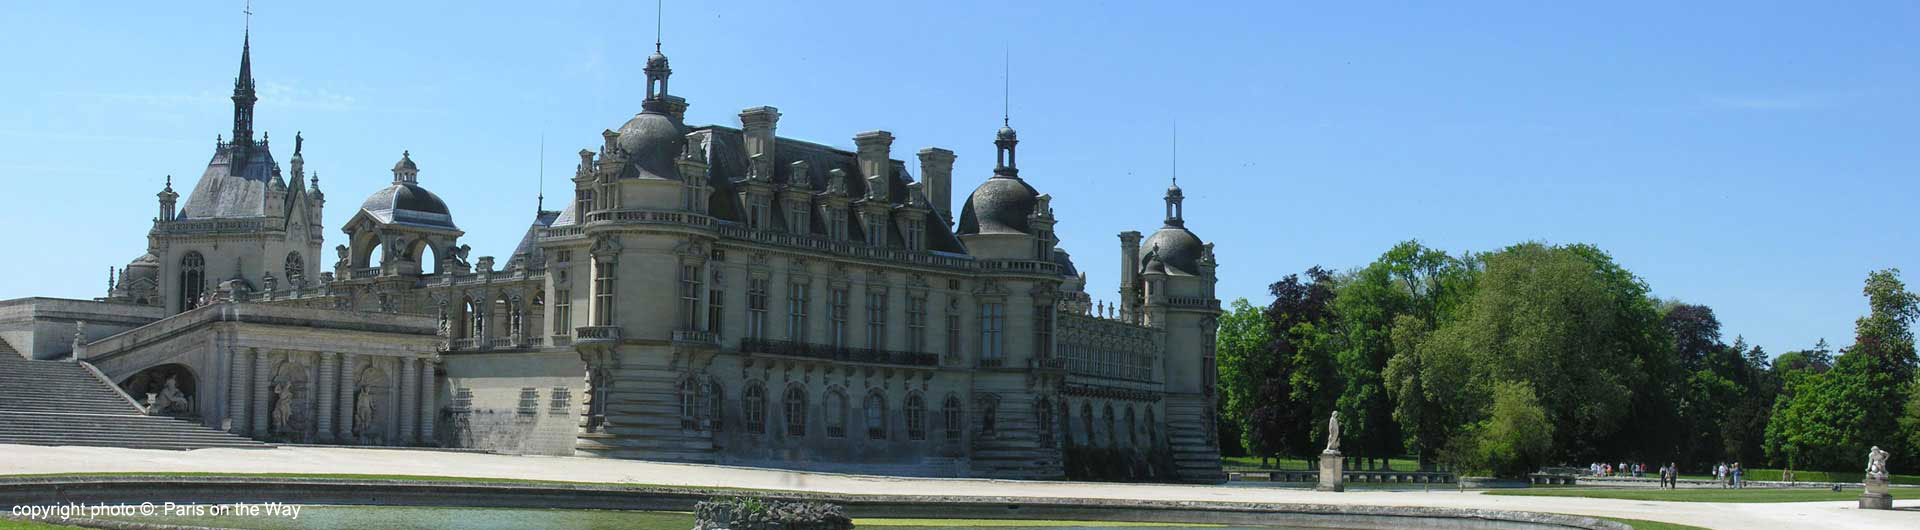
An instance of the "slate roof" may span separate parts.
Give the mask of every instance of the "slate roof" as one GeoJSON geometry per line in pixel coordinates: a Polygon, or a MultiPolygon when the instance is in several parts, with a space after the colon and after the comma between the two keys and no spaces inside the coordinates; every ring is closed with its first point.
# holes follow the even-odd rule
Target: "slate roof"
{"type": "Polygon", "coordinates": [[[217,147],[215,154],[182,208],[183,217],[191,219],[263,217],[267,187],[279,170],[266,143],[256,144],[228,143],[217,147]],[[235,165],[235,154],[244,151],[248,154],[241,159],[242,164],[235,165]]]}

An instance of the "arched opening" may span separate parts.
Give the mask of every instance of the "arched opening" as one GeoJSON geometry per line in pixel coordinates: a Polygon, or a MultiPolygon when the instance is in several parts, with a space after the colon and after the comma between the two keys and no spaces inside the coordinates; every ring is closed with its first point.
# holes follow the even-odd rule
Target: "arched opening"
{"type": "Polygon", "coordinates": [[[788,386],[783,399],[784,411],[786,416],[787,434],[792,437],[804,437],[806,433],[806,393],[804,387],[796,383],[788,386]]]}
{"type": "Polygon", "coordinates": [[[762,384],[756,382],[749,384],[743,393],[743,410],[748,431],[755,434],[764,433],[766,424],[766,403],[765,390],[762,384]]]}
{"type": "Polygon", "coordinates": [[[198,417],[194,401],[197,397],[197,379],[186,365],[178,364],[164,364],[141,370],[119,384],[128,395],[148,408],[149,413],[178,417],[198,417]]]}
{"type": "Polygon", "coordinates": [[[698,409],[700,405],[699,386],[692,378],[683,378],[678,385],[681,426],[683,430],[697,430],[699,426],[699,413],[698,409]]]}
{"type": "Polygon", "coordinates": [[[710,379],[706,386],[702,413],[709,423],[708,428],[717,433],[723,430],[724,424],[723,419],[725,397],[721,385],[717,379],[710,379]]]}
{"type": "Polygon", "coordinates": [[[1138,445],[1136,416],[1135,411],[1131,406],[1125,410],[1124,417],[1124,425],[1126,432],[1124,443],[1130,447],[1138,445]]]}
{"type": "Polygon", "coordinates": [[[1114,411],[1112,405],[1109,404],[1104,407],[1102,421],[1106,436],[1106,447],[1113,448],[1117,446],[1117,435],[1115,427],[1114,411]]]}
{"type": "Polygon", "coordinates": [[[299,288],[305,286],[306,268],[304,259],[298,251],[293,251],[288,253],[285,259],[284,268],[285,278],[287,286],[291,288],[299,288]]]}
{"type": "Polygon", "coordinates": [[[1082,425],[1082,435],[1075,437],[1084,441],[1084,445],[1089,446],[1093,446],[1096,442],[1094,431],[1094,413],[1090,402],[1083,402],[1080,412],[1082,425]]]}
{"type": "Polygon", "coordinates": [[[947,441],[959,441],[964,427],[964,410],[962,401],[958,396],[950,394],[945,400],[943,407],[943,419],[947,441]]]}
{"type": "Polygon", "coordinates": [[[909,394],[905,402],[904,410],[909,439],[917,441],[926,439],[926,405],[923,397],[918,391],[909,394]]]}
{"type": "Polygon", "coordinates": [[[841,438],[846,436],[847,398],[843,390],[836,388],[830,388],[823,404],[823,412],[828,437],[841,438]]]}
{"type": "Polygon", "coordinates": [[[1048,398],[1042,397],[1035,404],[1036,421],[1040,429],[1040,439],[1042,447],[1052,447],[1054,443],[1054,437],[1053,406],[1048,398]]]}
{"type": "Polygon", "coordinates": [[[203,296],[205,292],[205,259],[198,251],[190,251],[182,257],[180,264],[180,287],[181,311],[189,310],[201,305],[203,296]]]}
{"type": "Polygon", "coordinates": [[[868,435],[869,439],[882,440],[887,439],[887,408],[885,396],[877,390],[872,390],[866,397],[863,407],[868,435]]]}

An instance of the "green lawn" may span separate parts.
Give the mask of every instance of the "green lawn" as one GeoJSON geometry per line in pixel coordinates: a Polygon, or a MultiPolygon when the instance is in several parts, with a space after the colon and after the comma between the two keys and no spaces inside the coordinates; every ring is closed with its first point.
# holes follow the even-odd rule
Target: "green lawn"
{"type": "Polygon", "coordinates": [[[0,519],[0,530],[42,530],[65,529],[78,528],[75,527],[9,519],[0,519]]]}
{"type": "MultiPolygon", "coordinates": [[[[1222,466],[1228,470],[1281,470],[1310,471],[1317,470],[1317,461],[1310,464],[1306,461],[1296,458],[1288,458],[1276,460],[1269,460],[1268,465],[1263,467],[1259,457],[1222,457],[1222,466]]],[[[1415,458],[1397,457],[1389,459],[1392,469],[1402,471],[1414,471],[1419,469],[1419,464],[1415,458]]]]}
{"type": "Polygon", "coordinates": [[[1145,522],[1047,520],[991,519],[902,519],[854,518],[855,528],[871,526],[892,527],[936,527],[941,528],[964,527],[1005,528],[1073,527],[1173,527],[1214,528],[1226,526],[1217,524],[1145,522]]]}
{"type": "Polygon", "coordinates": [[[1653,501],[1743,503],[1795,502],[1857,500],[1860,494],[1858,490],[1835,492],[1824,489],[1681,489],[1675,490],[1612,488],[1555,488],[1539,489],[1530,488],[1485,491],[1486,495],[1582,497],[1653,501]]]}
{"type": "Polygon", "coordinates": [[[1671,523],[1633,519],[1616,518],[1606,517],[1599,517],[1603,519],[1628,524],[1632,526],[1635,530],[1708,530],[1701,527],[1671,523]]]}

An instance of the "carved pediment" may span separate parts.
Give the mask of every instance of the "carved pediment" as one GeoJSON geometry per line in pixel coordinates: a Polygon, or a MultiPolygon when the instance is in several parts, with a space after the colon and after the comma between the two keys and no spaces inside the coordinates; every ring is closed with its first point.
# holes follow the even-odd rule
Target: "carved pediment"
{"type": "Polygon", "coordinates": [[[623,248],[616,237],[602,236],[595,240],[589,251],[591,255],[597,258],[614,258],[620,253],[623,248]]]}

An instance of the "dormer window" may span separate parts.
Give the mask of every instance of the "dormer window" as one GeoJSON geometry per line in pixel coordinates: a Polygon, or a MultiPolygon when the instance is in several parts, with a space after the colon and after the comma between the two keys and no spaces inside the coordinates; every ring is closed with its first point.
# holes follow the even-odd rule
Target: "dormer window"
{"type": "Polygon", "coordinates": [[[885,219],[881,216],[874,216],[868,220],[866,234],[866,241],[869,246],[879,247],[885,245],[887,241],[885,219]]]}
{"type": "Polygon", "coordinates": [[[789,216],[788,225],[790,232],[797,235],[807,235],[810,231],[808,204],[803,200],[788,201],[787,211],[789,216]]]}
{"type": "Polygon", "coordinates": [[[925,250],[925,222],[917,219],[906,221],[904,229],[904,233],[907,249],[915,251],[921,251],[925,250]]]}

